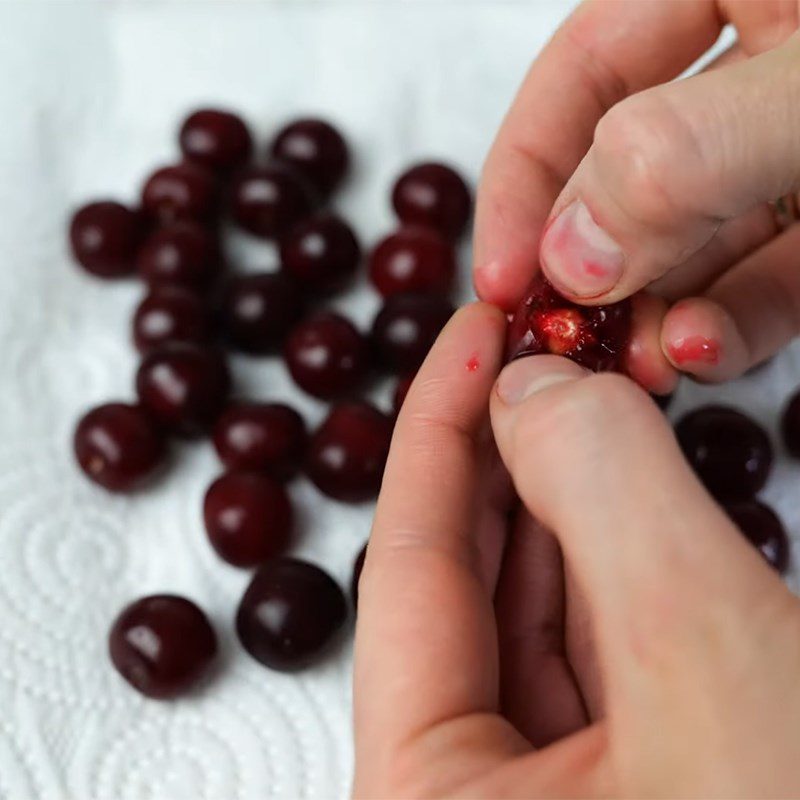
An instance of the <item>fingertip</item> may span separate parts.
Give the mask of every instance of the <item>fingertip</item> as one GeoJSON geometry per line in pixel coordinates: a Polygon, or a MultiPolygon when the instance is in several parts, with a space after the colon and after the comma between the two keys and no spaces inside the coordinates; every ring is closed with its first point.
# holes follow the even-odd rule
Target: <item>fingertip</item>
{"type": "Polygon", "coordinates": [[[662,298],[646,293],[640,293],[631,297],[633,309],[633,332],[625,361],[625,368],[628,375],[647,391],[656,394],[668,394],[675,391],[680,375],[664,354],[661,345],[661,336],[662,326],[668,310],[667,304],[662,298]]]}

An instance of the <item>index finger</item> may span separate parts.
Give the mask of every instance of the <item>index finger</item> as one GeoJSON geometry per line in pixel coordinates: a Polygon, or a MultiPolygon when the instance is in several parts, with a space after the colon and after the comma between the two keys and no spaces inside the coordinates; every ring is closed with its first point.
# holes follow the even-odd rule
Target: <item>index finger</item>
{"type": "Polygon", "coordinates": [[[383,765],[399,747],[443,721],[474,712],[496,711],[498,699],[497,651],[492,599],[480,572],[473,534],[481,433],[487,425],[489,393],[501,365],[505,321],[498,309],[477,303],[458,312],[444,330],[415,379],[398,420],[360,584],[354,682],[355,694],[356,748],[360,764],[383,765]]]}

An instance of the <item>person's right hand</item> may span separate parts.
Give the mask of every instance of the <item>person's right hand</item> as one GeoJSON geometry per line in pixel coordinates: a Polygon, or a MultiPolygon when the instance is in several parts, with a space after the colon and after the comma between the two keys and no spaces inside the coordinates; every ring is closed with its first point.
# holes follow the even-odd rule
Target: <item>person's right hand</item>
{"type": "Polygon", "coordinates": [[[486,163],[478,195],[474,244],[476,289],[481,298],[511,311],[539,265],[559,291],[578,302],[593,305],[619,300],[647,287],[649,294],[636,296],[636,331],[627,369],[644,387],[664,394],[673,388],[680,370],[707,382],[733,378],[774,353],[800,332],[800,224],[782,232],[768,203],[800,188],[800,2],[793,0],[602,1],[582,4],[537,57],[497,136],[486,163]],[[725,22],[736,26],[739,43],[709,69],[684,81],[671,81],[713,44],[725,22]]]}

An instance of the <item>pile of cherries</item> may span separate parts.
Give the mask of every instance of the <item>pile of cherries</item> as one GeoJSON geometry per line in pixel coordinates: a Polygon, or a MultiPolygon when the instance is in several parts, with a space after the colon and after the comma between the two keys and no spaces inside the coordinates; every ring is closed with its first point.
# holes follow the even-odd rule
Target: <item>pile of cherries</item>
{"type": "MultiPolygon", "coordinates": [[[[448,296],[456,276],[455,240],[464,232],[471,214],[471,193],[461,177],[445,164],[425,163],[411,167],[396,180],[391,199],[401,227],[378,243],[366,258],[369,278],[384,300],[367,335],[339,313],[324,308],[325,300],[348,287],[358,274],[363,254],[354,230],[327,205],[348,172],[350,157],[346,142],[335,128],[321,119],[299,119],[281,129],[261,158],[255,159],[253,137],[240,116],[219,109],[201,109],[184,120],[178,137],[183,160],[156,170],[145,181],[137,208],[106,200],[90,203],[73,214],[69,234],[73,257],[88,272],[105,280],[137,276],[148,290],[133,316],[132,339],[142,358],[135,379],[136,403],[111,402],[90,410],[77,424],[73,445],[78,464],[92,481],[111,492],[132,492],[152,481],[166,463],[169,438],[210,437],[225,469],[204,495],[203,516],[209,542],[220,558],[237,567],[257,569],[236,611],[236,632],[246,651],[264,665],[279,670],[297,669],[319,658],[337,637],[348,616],[347,600],[337,583],[318,566],[284,556],[291,541],[294,513],[285,484],[302,470],[325,495],[347,503],[374,499],[380,485],[396,414],[416,370],[454,309],[448,296]],[[249,401],[235,396],[225,351],[282,357],[295,383],[308,394],[333,403],[326,419],[310,434],[300,413],[285,404],[249,401]],[[238,273],[223,262],[221,239],[232,225],[278,245],[281,265],[277,272],[238,273]],[[359,397],[374,372],[396,374],[395,408],[387,414],[359,397]]],[[[145,695],[162,698],[185,692],[206,671],[217,650],[216,635],[205,614],[190,600],[170,594],[142,597],[124,609],[112,626],[108,645],[112,662],[129,683],[145,695]]],[[[354,570],[353,591],[363,559],[363,549],[354,570]]]]}

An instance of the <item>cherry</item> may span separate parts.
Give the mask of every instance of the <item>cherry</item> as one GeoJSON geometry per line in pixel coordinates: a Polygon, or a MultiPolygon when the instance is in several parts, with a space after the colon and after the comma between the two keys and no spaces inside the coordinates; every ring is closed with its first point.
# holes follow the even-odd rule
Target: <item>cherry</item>
{"type": "Polygon", "coordinates": [[[367,548],[366,543],[360,551],[354,563],[351,581],[351,596],[354,608],[358,608],[359,583],[365,560],[367,548]]]}
{"type": "Polygon", "coordinates": [[[72,253],[75,259],[87,272],[102,278],[116,278],[130,275],[134,270],[135,256],[146,229],[145,221],[140,213],[114,201],[97,201],[79,208],[72,217],[69,234],[72,253]]]}
{"type": "Polygon", "coordinates": [[[392,436],[392,422],[388,417],[366,402],[351,402],[334,406],[326,419],[314,434],[310,442],[306,466],[307,473],[316,486],[327,495],[343,502],[360,502],[374,497],[379,490],[392,436]]]}
{"type": "Polygon", "coordinates": [[[347,619],[347,606],[343,592],[332,578],[320,568],[304,561],[282,557],[264,563],[256,572],[242,598],[236,615],[236,630],[242,645],[253,658],[271,669],[286,671],[298,669],[319,658],[328,648],[347,619]]]}
{"type": "Polygon", "coordinates": [[[204,523],[211,545],[221,558],[234,566],[243,567],[255,566],[281,553],[287,546],[291,535],[293,512],[289,498],[283,486],[267,475],[254,472],[235,471],[226,473],[213,482],[206,493],[203,507],[204,523]]]}
{"type": "Polygon", "coordinates": [[[629,299],[603,306],[581,306],[563,298],[539,272],[534,279],[513,318],[509,328],[507,354],[508,360],[543,353],[565,356],[587,368],[596,371],[611,371],[620,369],[631,335],[631,304],[629,299]]]}
{"type": "Polygon", "coordinates": [[[771,469],[773,457],[771,444],[765,431],[754,421],[737,410],[722,406],[707,406],[695,410],[683,417],[676,426],[677,439],[686,458],[710,493],[719,500],[726,501],[750,500],[764,485],[771,469]]]}
{"type": "Polygon", "coordinates": [[[133,490],[149,479],[163,462],[166,453],[165,442],[155,424],[141,407],[120,403],[109,403],[92,409],[79,421],[74,436],[74,453],[80,467],[91,480],[110,491],[125,492],[133,490]]]}
{"type": "Polygon", "coordinates": [[[355,274],[361,255],[359,244],[350,226],[338,217],[329,213],[324,213],[312,217],[297,224],[281,242],[280,249],[283,267],[306,289],[315,293],[331,293],[343,287],[355,274]]]}
{"type": "Polygon", "coordinates": [[[395,415],[399,414],[408,392],[413,381],[416,376],[414,373],[400,378],[397,382],[393,398],[393,407],[395,415]]]}
{"type": "Polygon", "coordinates": [[[369,260],[370,279],[380,293],[385,297],[404,292],[428,292],[447,293],[452,286],[456,270],[455,256],[452,245],[434,230],[416,226],[403,228],[380,241],[371,254],[369,260]]]}
{"type": "Polygon", "coordinates": [[[392,371],[405,373],[414,371],[420,366],[438,335],[454,311],[452,304],[441,296],[422,294],[398,294],[388,298],[374,320],[371,334],[378,365],[392,371]]]}
{"type": "Polygon", "coordinates": [[[211,327],[209,314],[203,301],[194,293],[177,286],[166,286],[152,292],[144,298],[135,311],[133,322],[133,337],[135,345],[140,352],[145,353],[164,344],[178,342],[202,344],[209,340],[211,327]]]}
{"type": "Polygon", "coordinates": [[[204,612],[190,600],[176,595],[151,595],[133,602],[122,611],[112,626],[109,636],[109,654],[114,667],[133,688],[151,698],[164,699],[176,696],[188,690],[205,674],[217,652],[216,635],[204,612]]]}
{"type": "Polygon", "coordinates": [[[220,321],[223,333],[231,345],[245,352],[256,354],[270,353],[281,345],[288,331],[302,314],[303,306],[301,295],[295,283],[282,274],[270,273],[240,275],[231,279],[223,289],[220,306],[220,321]]]}
{"type": "Polygon", "coordinates": [[[252,151],[252,139],[248,128],[240,117],[232,113],[217,109],[199,109],[190,114],[182,124],[179,134],[180,147],[186,159],[209,169],[224,172],[247,161],[252,151]]]}
{"type": "Polygon", "coordinates": [[[460,175],[448,166],[438,163],[423,163],[411,167],[398,178],[392,193],[392,204],[398,216],[404,223],[424,225],[435,229],[452,240],[462,234],[470,216],[471,200],[469,189],[460,175]]]}
{"type": "Polygon", "coordinates": [[[292,165],[323,196],[328,196],[340,182],[346,173],[349,162],[348,148],[341,134],[330,123],[317,119],[300,119],[289,124],[278,133],[271,147],[272,157],[292,165]]]}
{"type": "Polygon", "coordinates": [[[756,547],[767,562],[780,573],[785,573],[789,562],[789,541],[781,520],[773,510],[762,502],[754,500],[726,506],[725,510],[733,521],[751,543],[756,547]]]}
{"type": "Polygon", "coordinates": [[[308,186],[291,168],[279,163],[273,163],[265,166],[251,166],[241,171],[235,180],[231,192],[233,218],[240,226],[254,235],[266,238],[279,238],[301,219],[309,214],[314,204],[314,198],[308,186]]]}
{"type": "Polygon", "coordinates": [[[205,223],[212,217],[216,209],[216,182],[212,173],[197,164],[184,162],[158,169],[147,179],[142,190],[142,207],[148,215],[162,223],[167,223],[179,220],[192,220],[205,223]]]}
{"type": "Polygon", "coordinates": [[[336,313],[322,312],[303,320],[292,330],[285,344],[284,357],[288,368],[295,382],[303,389],[314,396],[323,399],[330,399],[355,389],[365,376],[369,361],[369,350],[367,341],[349,320],[336,313]]]}
{"type": "Polygon", "coordinates": [[[674,398],[674,394],[660,395],[655,394],[651,394],[653,401],[657,404],[659,408],[665,411],[669,408],[674,398]]]}
{"type": "Polygon", "coordinates": [[[307,432],[302,416],[287,405],[275,403],[271,404],[236,402],[229,405],[217,421],[213,435],[214,445],[221,460],[227,468],[263,472],[278,480],[287,480],[294,476],[302,463],[307,439],[307,432]]]}
{"type": "Polygon", "coordinates": [[[796,458],[800,458],[800,391],[798,391],[790,400],[784,412],[782,420],[782,434],[785,445],[790,454],[796,458]]]}
{"type": "Polygon", "coordinates": [[[210,429],[223,409],[230,389],[230,376],[226,362],[222,355],[215,350],[188,344],[171,344],[154,349],[143,359],[136,376],[136,387],[141,403],[158,423],[177,435],[189,438],[202,435],[210,429]]]}
{"type": "Polygon", "coordinates": [[[137,265],[139,276],[151,287],[175,285],[198,291],[205,289],[218,274],[220,267],[219,256],[214,238],[207,230],[194,222],[180,222],[158,229],[147,238],[138,254],[137,265]]]}

